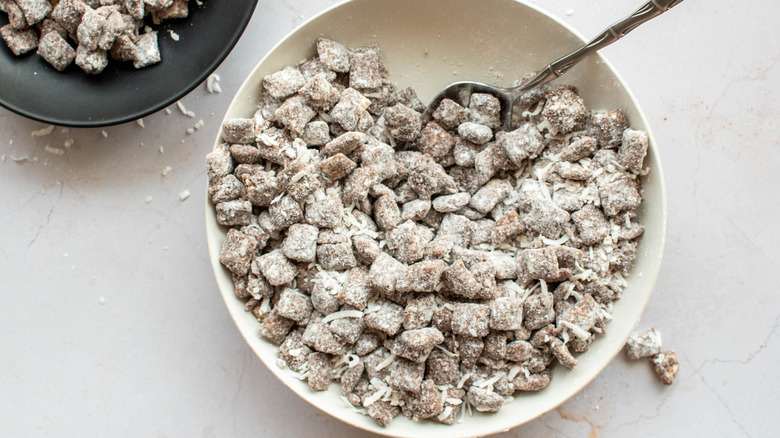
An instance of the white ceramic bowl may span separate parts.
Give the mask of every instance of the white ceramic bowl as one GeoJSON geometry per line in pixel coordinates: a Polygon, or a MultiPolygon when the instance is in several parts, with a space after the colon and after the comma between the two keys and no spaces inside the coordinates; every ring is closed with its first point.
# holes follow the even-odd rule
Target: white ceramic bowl
{"type": "MultiPolygon", "coordinates": [[[[255,110],[263,77],[315,54],[314,39],[324,35],[352,48],[374,42],[381,48],[391,79],[401,87],[414,86],[422,102],[427,102],[447,84],[460,80],[475,80],[498,85],[509,85],[524,73],[538,68],[581,44],[584,39],[566,24],[533,6],[511,0],[354,0],[328,9],[297,28],[272,49],[260,62],[243,84],[228,109],[224,119],[251,116],[255,110]]],[[[275,365],[278,348],[258,336],[258,323],[235,296],[230,274],[217,260],[227,231],[217,224],[213,205],[206,200],[206,221],[209,252],[218,285],[227,307],[241,334],[269,370],[298,395],[321,410],[344,422],[384,435],[404,437],[457,437],[480,436],[507,430],[527,422],[555,408],[585,387],[619,352],[642,315],[655,283],[660,266],[666,230],[666,202],[661,165],[652,134],[638,103],[616,71],[601,56],[593,56],[572,69],[562,78],[563,82],[575,85],[590,108],[608,110],[623,108],[633,129],[645,129],[650,135],[650,150],[645,162],[653,171],[643,179],[644,199],[640,216],[646,230],[639,244],[639,252],[622,298],[614,306],[613,320],[608,323],[606,336],[598,336],[587,353],[578,356],[579,363],[571,372],[556,366],[549,387],[537,393],[517,393],[513,402],[505,405],[497,414],[476,414],[451,427],[429,421],[413,422],[400,415],[386,428],[379,427],[373,419],[353,412],[340,398],[340,386],[333,383],[327,392],[311,392],[306,385],[275,365]]]]}

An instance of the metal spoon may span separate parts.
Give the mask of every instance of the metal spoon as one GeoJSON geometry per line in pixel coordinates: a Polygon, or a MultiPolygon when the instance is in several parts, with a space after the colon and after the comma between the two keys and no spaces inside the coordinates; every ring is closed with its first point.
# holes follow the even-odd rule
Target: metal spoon
{"type": "Polygon", "coordinates": [[[507,131],[511,129],[513,107],[516,99],[525,93],[562,75],[572,67],[591,54],[615,42],[643,23],[652,19],[682,2],[684,0],[651,0],[623,19],[615,23],[583,46],[564,56],[548,65],[522,84],[511,88],[503,88],[470,81],[458,82],[449,85],[434,98],[427,108],[423,116],[423,121],[429,121],[443,99],[447,98],[466,106],[472,93],[488,93],[497,97],[501,104],[501,129],[507,131]]]}

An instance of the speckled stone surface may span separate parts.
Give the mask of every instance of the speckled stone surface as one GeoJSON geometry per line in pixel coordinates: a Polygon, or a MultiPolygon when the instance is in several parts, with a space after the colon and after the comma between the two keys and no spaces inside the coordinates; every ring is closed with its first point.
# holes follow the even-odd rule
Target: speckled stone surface
{"type": "MultiPolygon", "coordinates": [[[[196,117],[186,117],[174,106],[144,119],[145,128],[133,123],[103,129],[55,129],[51,134],[34,138],[30,132],[47,127],[0,109],[0,322],[0,424],[4,436],[121,436],[194,437],[371,436],[317,411],[285,388],[255,357],[238,334],[218,294],[205,247],[203,205],[206,177],[202,160],[211,147],[222,116],[239,85],[265,52],[303,20],[336,2],[330,0],[261,2],[240,43],[218,70],[222,94],[210,94],[202,85],[181,101],[196,117]],[[202,119],[203,127],[187,134],[202,119]],[[179,200],[185,190],[191,198],[179,200]]],[[[632,362],[620,355],[579,395],[538,419],[498,437],[780,436],[780,382],[774,374],[780,355],[780,306],[773,267],[780,254],[780,236],[773,224],[780,210],[778,124],[780,120],[780,33],[776,24],[780,5],[770,0],[747,2],[712,0],[705,2],[688,1],[603,52],[634,91],[654,131],[665,168],[669,215],[666,251],[658,283],[639,328],[661,329],[665,348],[677,350],[681,368],[674,386],[661,385],[647,361],[632,362]]],[[[534,3],[570,23],[584,35],[592,35],[639,4],[618,0],[539,0],[534,3]]]]}

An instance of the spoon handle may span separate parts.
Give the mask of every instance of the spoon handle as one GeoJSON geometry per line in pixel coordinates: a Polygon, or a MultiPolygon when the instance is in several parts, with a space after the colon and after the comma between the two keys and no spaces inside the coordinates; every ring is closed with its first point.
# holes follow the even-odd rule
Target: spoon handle
{"type": "Polygon", "coordinates": [[[684,0],[650,0],[630,15],[615,23],[584,45],[572,52],[562,57],[545,67],[529,80],[512,90],[517,96],[533,88],[548,82],[562,75],[572,67],[591,54],[615,42],[643,23],[660,15],[683,1],[684,0]]]}

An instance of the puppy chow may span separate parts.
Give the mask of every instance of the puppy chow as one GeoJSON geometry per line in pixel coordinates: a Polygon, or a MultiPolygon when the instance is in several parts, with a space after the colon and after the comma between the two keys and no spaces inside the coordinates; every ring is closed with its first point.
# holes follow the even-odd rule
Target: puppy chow
{"type": "Polygon", "coordinates": [[[347,88],[342,92],[338,101],[329,114],[330,117],[342,128],[348,131],[352,131],[356,130],[361,118],[370,104],[370,100],[358,91],[353,88],[347,88]]]}
{"type": "Polygon", "coordinates": [[[497,128],[501,126],[500,113],[500,101],[494,96],[490,94],[480,93],[475,93],[471,95],[469,103],[469,109],[468,120],[475,123],[481,124],[493,129],[497,128]]]}
{"type": "Polygon", "coordinates": [[[626,355],[632,359],[639,359],[645,357],[650,357],[661,353],[662,345],[661,334],[656,328],[651,328],[646,330],[633,332],[626,342],[626,355]]]}
{"type": "Polygon", "coordinates": [[[478,145],[482,145],[488,142],[493,136],[493,132],[490,127],[476,123],[470,122],[464,122],[457,127],[457,132],[460,137],[469,142],[478,145]]]}
{"type": "MultiPolygon", "coordinates": [[[[397,415],[452,424],[463,407],[494,413],[514,391],[541,391],[551,382],[553,363],[562,363],[555,372],[567,372],[609,326],[607,321],[641,245],[636,240],[645,231],[637,216],[646,140],[641,132],[622,128],[615,147],[599,148],[600,134],[592,130],[594,116],[571,87],[539,89],[520,102],[527,114],[518,114],[510,131],[498,131],[500,103],[491,95],[474,95],[467,108],[446,99],[423,124],[424,107],[411,88],[399,88],[387,81],[380,53],[374,45],[352,50],[322,38],[317,42],[318,56],[267,77],[256,113],[225,122],[222,143],[208,157],[209,198],[215,205],[220,223],[229,228],[222,261],[232,274],[236,295],[261,323],[260,334],[280,346],[281,363],[308,380],[312,390],[324,390],[332,379],[339,383],[347,401],[385,426],[397,415]]],[[[661,358],[658,366],[665,377],[673,373],[672,361],[661,358]]],[[[108,22],[113,12],[105,8],[99,14],[108,22]]]]}
{"type": "Polygon", "coordinates": [[[601,112],[593,114],[590,118],[587,129],[589,135],[596,139],[599,147],[606,149],[614,149],[621,145],[623,133],[628,127],[628,122],[622,109],[618,109],[610,112],[601,112]]]}
{"type": "Polygon", "coordinates": [[[54,31],[50,31],[43,36],[40,40],[37,52],[42,57],[58,71],[62,71],[75,61],[76,52],[58,32],[54,31]]]}
{"type": "Polygon", "coordinates": [[[665,385],[671,385],[679,369],[679,364],[675,351],[668,351],[666,352],[662,352],[655,355],[652,360],[654,370],[658,376],[665,385]]]}
{"type": "Polygon", "coordinates": [[[590,113],[583,100],[571,86],[562,85],[554,89],[550,90],[546,97],[546,101],[542,113],[551,126],[556,134],[567,134],[584,128],[590,113]]]}
{"type": "Polygon", "coordinates": [[[0,35],[5,41],[9,49],[16,55],[21,55],[31,51],[38,47],[38,36],[35,30],[31,28],[20,30],[15,29],[10,23],[0,28],[0,35]]]}
{"type": "Polygon", "coordinates": [[[321,38],[316,41],[316,47],[320,62],[327,68],[338,73],[344,73],[348,72],[350,68],[349,55],[349,50],[342,45],[334,41],[325,38],[321,38]]]}
{"type": "Polygon", "coordinates": [[[442,101],[432,115],[435,120],[443,127],[448,130],[456,130],[458,126],[465,122],[467,119],[469,112],[468,110],[456,102],[450,99],[443,99],[442,101]]]}
{"type": "Polygon", "coordinates": [[[276,99],[284,99],[298,92],[303,87],[306,82],[302,73],[296,68],[289,66],[280,71],[263,77],[263,87],[270,96],[276,99]]]}
{"type": "Polygon", "coordinates": [[[398,141],[405,142],[414,141],[418,136],[422,127],[422,115],[418,112],[400,103],[391,107],[385,108],[384,115],[385,124],[389,130],[390,135],[398,141]]]}
{"type": "Polygon", "coordinates": [[[432,418],[437,416],[443,412],[445,403],[438,389],[432,380],[429,379],[422,382],[419,392],[415,393],[405,393],[404,402],[404,414],[416,418],[432,418]]]}

